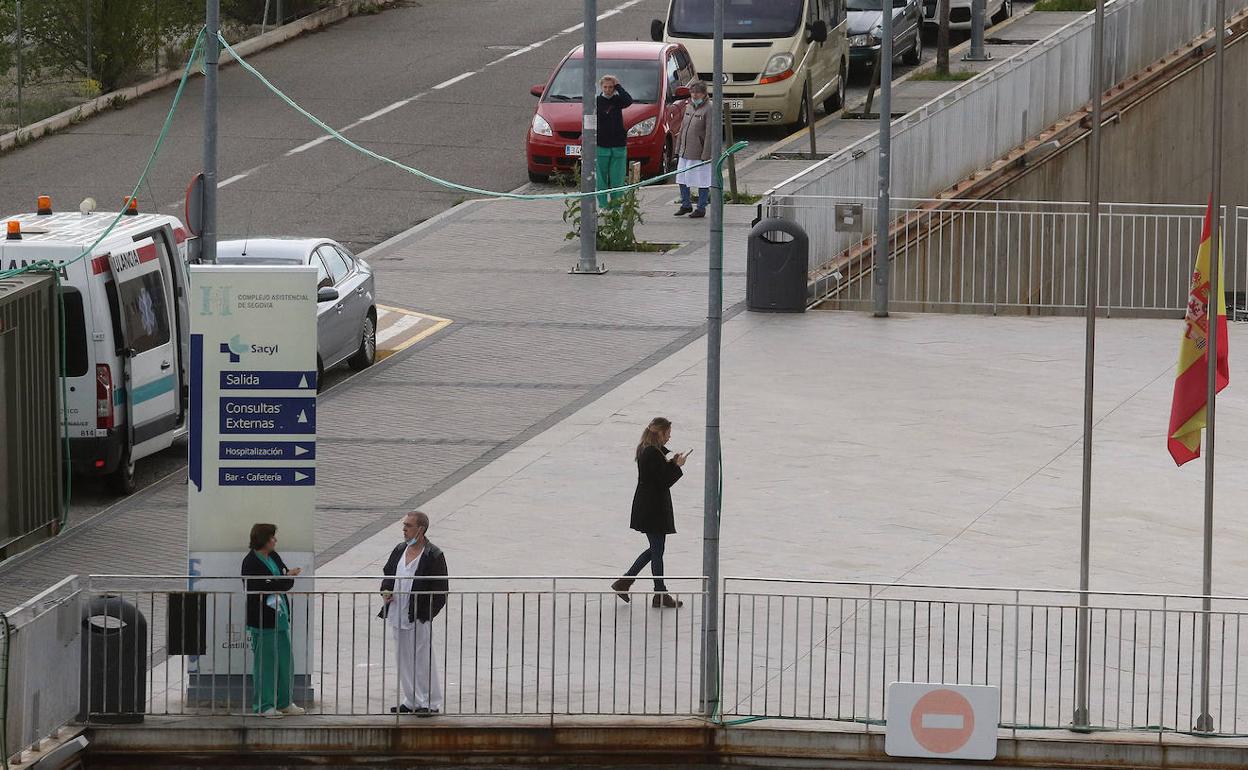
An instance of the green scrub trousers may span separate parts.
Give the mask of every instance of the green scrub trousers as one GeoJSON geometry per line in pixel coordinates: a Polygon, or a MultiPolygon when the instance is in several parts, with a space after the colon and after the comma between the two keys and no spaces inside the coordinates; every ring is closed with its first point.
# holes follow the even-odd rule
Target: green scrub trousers
{"type": "Polygon", "coordinates": [[[279,616],[278,627],[265,629],[247,627],[254,654],[253,702],[256,713],[261,713],[271,708],[282,709],[291,705],[292,699],[293,666],[292,644],[288,616],[282,612],[279,616]]]}
{"type": "MultiPolygon", "coordinates": [[[[597,186],[600,190],[624,186],[627,182],[627,147],[598,147],[596,154],[596,164],[597,186]]],[[[598,203],[600,210],[608,207],[608,196],[601,193],[598,197],[598,203]]],[[[622,193],[612,193],[609,198],[612,206],[622,197],[622,193]]]]}

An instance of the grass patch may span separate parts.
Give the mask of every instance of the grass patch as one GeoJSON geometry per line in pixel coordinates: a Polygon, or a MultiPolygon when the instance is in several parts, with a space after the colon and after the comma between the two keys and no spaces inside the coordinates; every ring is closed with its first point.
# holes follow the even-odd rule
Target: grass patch
{"type": "Polygon", "coordinates": [[[742,204],[749,205],[754,204],[761,200],[763,196],[749,193],[748,190],[739,190],[735,195],[729,191],[724,192],[724,204],[742,204]]]}
{"type": "Polygon", "coordinates": [[[1034,11],[1067,12],[1087,12],[1095,9],[1095,0],[1038,0],[1033,9],[1034,11]]]}
{"type": "Polygon", "coordinates": [[[946,74],[942,74],[934,69],[929,71],[924,72],[911,76],[910,80],[919,81],[931,81],[954,82],[966,81],[974,77],[978,73],[968,70],[963,70],[951,71],[946,74]]]}

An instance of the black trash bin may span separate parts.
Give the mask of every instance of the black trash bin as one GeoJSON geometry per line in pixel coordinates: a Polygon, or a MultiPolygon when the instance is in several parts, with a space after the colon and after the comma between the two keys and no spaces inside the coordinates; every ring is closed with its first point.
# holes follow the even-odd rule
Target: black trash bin
{"type": "Polygon", "coordinates": [[[758,312],[804,312],[807,306],[808,262],[809,246],[806,232],[794,222],[779,218],[763,218],[750,231],[747,252],[747,309],[758,312]]]}
{"type": "Polygon", "coordinates": [[[133,723],[143,721],[147,679],[147,621],[135,606],[118,596],[109,595],[94,598],[85,605],[82,616],[80,708],[79,721],[114,723],[133,723]]]}

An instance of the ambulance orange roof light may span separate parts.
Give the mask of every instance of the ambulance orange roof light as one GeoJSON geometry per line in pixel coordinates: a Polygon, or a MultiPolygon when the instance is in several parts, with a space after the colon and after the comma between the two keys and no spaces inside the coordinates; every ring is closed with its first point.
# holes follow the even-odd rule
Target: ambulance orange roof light
{"type": "Polygon", "coordinates": [[[37,198],[37,214],[41,216],[51,215],[53,213],[52,204],[52,198],[48,195],[39,195],[37,198]]]}
{"type": "Polygon", "coordinates": [[[133,216],[138,214],[138,203],[136,198],[128,196],[125,200],[125,208],[124,213],[127,215],[133,216]]]}
{"type": "Polygon", "coordinates": [[[7,231],[6,240],[18,240],[22,239],[20,222],[16,220],[9,220],[7,223],[7,231]]]}

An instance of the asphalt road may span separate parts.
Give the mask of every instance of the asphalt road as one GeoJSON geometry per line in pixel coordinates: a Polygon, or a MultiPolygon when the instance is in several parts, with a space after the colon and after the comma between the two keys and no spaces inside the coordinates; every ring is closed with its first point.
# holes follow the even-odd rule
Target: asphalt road
{"type": "MultiPolygon", "coordinates": [[[[554,64],[581,40],[581,3],[544,0],[410,0],[384,13],[353,18],[248,59],[301,105],[364,146],[430,173],[476,187],[509,191],[527,184],[523,141],[535,104],[529,86],[545,80],[554,64]]],[[[333,141],[317,141],[323,134],[236,65],[222,71],[220,94],[220,226],[223,237],[253,235],[327,235],[361,251],[454,205],[465,197],[381,164],[333,141]]],[[[90,195],[105,209],[128,195],[155,142],[174,92],[167,90],[0,156],[0,213],[31,210],[37,194],[51,194],[58,209],[73,207],[90,195]]],[[[141,205],[180,214],[187,180],[201,168],[202,80],[192,81],[149,180],[140,194],[141,205]]],[[[663,15],[668,0],[600,0],[599,39],[648,39],[650,19],[663,15]]],[[[75,478],[71,524],[82,522],[116,500],[102,481],[75,478]]],[[[184,470],[184,444],[137,465],[140,488],[184,470]]],[[[737,132],[760,150],[788,132],[780,129],[748,129],[737,132]]],[[[851,79],[850,103],[865,95],[869,72],[856,72],[851,79]]],[[[330,388],[342,384],[351,373],[341,369],[327,376],[330,388]]],[[[934,56],[935,36],[928,34],[925,59],[934,56]]],[[[894,75],[901,77],[911,68],[897,64],[894,75]]]]}

